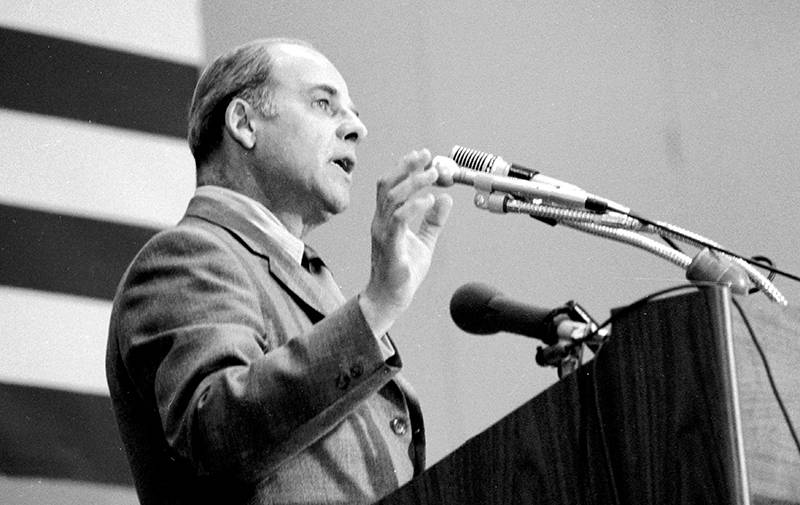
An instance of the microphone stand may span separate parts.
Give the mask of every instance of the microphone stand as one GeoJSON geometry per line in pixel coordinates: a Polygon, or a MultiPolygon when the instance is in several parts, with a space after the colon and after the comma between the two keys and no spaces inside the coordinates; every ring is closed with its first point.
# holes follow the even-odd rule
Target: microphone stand
{"type": "Polygon", "coordinates": [[[538,347],[535,360],[541,367],[549,366],[557,368],[558,378],[561,379],[578,369],[583,361],[583,347],[576,339],[559,337],[558,342],[547,347],[538,347]]]}
{"type": "Polygon", "coordinates": [[[596,322],[583,307],[573,301],[569,301],[564,306],[553,310],[548,316],[547,333],[555,335],[557,340],[553,343],[545,347],[537,347],[536,362],[541,366],[548,366],[557,368],[559,380],[578,369],[583,364],[583,353],[585,347],[595,353],[608,337],[608,330],[599,330],[596,322]],[[559,331],[559,327],[567,320],[579,323],[568,335],[559,331]]]}
{"type": "MultiPolygon", "coordinates": [[[[676,239],[697,247],[708,248],[718,252],[722,250],[719,244],[697,234],[667,223],[650,221],[628,214],[609,212],[600,214],[586,211],[544,204],[536,201],[520,200],[509,194],[497,191],[489,192],[477,191],[474,198],[476,207],[496,213],[523,213],[551,224],[557,222],[575,229],[635,246],[665,259],[691,273],[699,273],[698,277],[686,276],[693,281],[711,281],[724,282],[729,279],[703,278],[703,267],[696,268],[699,261],[708,259],[702,250],[694,259],[681,252],[666,246],[640,234],[639,232],[651,233],[676,239]]],[[[731,254],[721,253],[716,256],[725,262],[729,262],[742,271],[743,283],[751,282],[771,300],[781,305],[787,305],[786,299],[768,278],[741,257],[731,254]]]]}

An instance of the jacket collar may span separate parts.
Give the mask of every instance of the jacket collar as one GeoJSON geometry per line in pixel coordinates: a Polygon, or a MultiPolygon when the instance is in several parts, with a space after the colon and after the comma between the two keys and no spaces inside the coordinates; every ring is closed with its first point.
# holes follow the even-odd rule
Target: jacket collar
{"type": "Polygon", "coordinates": [[[253,254],[266,260],[270,274],[280,281],[285,287],[323,316],[333,312],[340,304],[336,296],[323,288],[315,278],[291,257],[269,236],[238,212],[226,205],[224,201],[204,195],[195,195],[189,203],[186,215],[202,219],[223,228],[236,237],[253,254]]]}

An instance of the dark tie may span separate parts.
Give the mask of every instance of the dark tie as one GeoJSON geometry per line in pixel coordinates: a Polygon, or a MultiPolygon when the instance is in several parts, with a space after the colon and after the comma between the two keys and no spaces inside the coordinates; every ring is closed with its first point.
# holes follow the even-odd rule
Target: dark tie
{"type": "Polygon", "coordinates": [[[321,268],[325,267],[325,263],[314,249],[307,245],[305,245],[303,255],[301,260],[301,264],[306,270],[315,275],[316,276],[321,268]]]}
{"type": "MultiPolygon", "coordinates": [[[[306,245],[301,261],[301,265],[313,276],[324,290],[332,296],[337,301],[338,305],[344,304],[346,300],[339,287],[333,278],[332,275],[321,258],[310,246],[306,245]]],[[[394,355],[396,351],[387,334],[383,334],[379,339],[379,343],[385,360],[394,355]]]]}
{"type": "Polygon", "coordinates": [[[314,249],[306,244],[301,261],[301,265],[315,278],[322,288],[335,298],[339,304],[345,303],[345,299],[338,285],[333,278],[332,275],[324,262],[314,249]]]}

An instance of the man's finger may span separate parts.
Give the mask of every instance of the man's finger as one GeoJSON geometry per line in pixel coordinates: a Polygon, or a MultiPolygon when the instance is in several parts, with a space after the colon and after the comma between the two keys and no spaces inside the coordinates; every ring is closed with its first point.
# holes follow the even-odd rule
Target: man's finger
{"type": "Polygon", "coordinates": [[[435,196],[435,202],[427,211],[421,224],[418,235],[432,250],[450,214],[453,204],[452,197],[448,194],[444,193],[435,196]]]}
{"type": "Polygon", "coordinates": [[[419,172],[423,170],[430,165],[432,158],[428,149],[422,149],[417,151],[413,151],[403,156],[399,163],[398,169],[394,172],[381,179],[379,184],[383,186],[385,191],[390,190],[407,177],[410,173],[419,172]]]}
{"type": "Polygon", "coordinates": [[[386,193],[385,198],[389,206],[393,208],[401,205],[419,191],[432,185],[436,180],[438,175],[436,170],[423,170],[425,171],[411,173],[394,187],[386,193]]]}
{"type": "Polygon", "coordinates": [[[433,194],[427,193],[429,194],[419,195],[406,201],[399,207],[395,210],[392,216],[397,222],[408,223],[412,221],[418,216],[422,214],[427,214],[436,205],[436,199],[433,194]]]}

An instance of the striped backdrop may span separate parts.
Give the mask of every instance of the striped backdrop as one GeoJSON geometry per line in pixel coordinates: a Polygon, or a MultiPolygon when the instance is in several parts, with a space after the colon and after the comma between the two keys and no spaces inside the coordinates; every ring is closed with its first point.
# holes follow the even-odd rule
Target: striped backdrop
{"type": "Polygon", "coordinates": [[[0,504],[137,503],[110,406],[104,372],[105,343],[111,300],[121,274],[135,252],[158,229],[178,220],[194,188],[194,167],[185,139],[185,115],[202,56],[200,12],[197,0],[127,2],[27,1],[0,0],[0,247],[0,504]]]}

